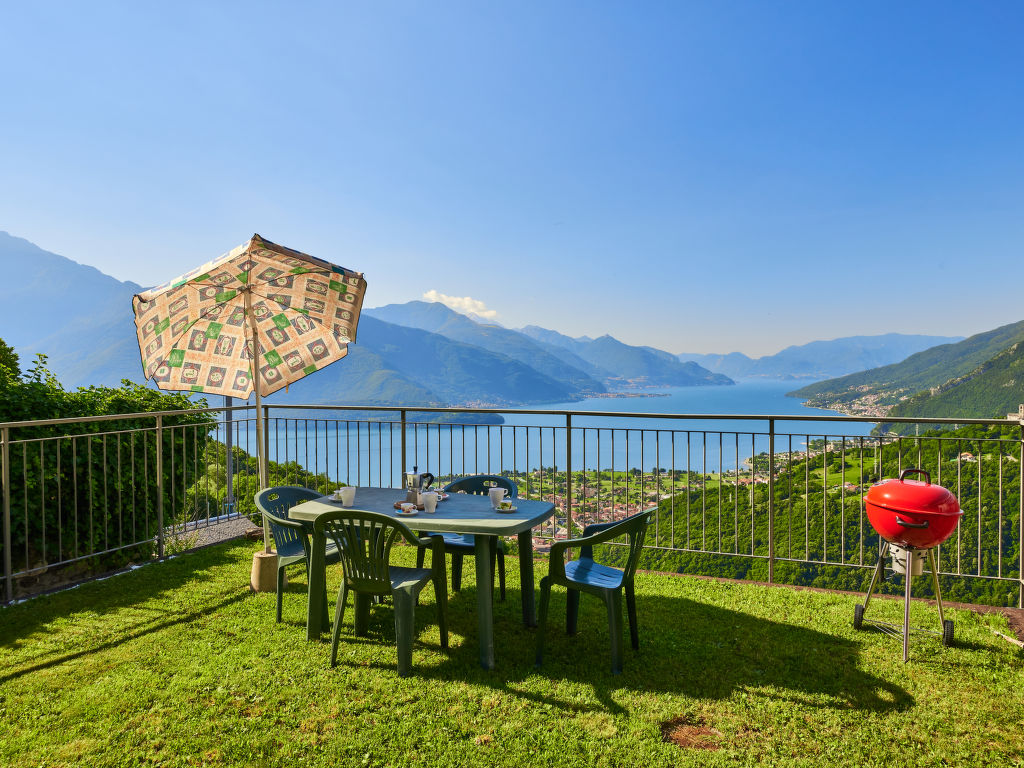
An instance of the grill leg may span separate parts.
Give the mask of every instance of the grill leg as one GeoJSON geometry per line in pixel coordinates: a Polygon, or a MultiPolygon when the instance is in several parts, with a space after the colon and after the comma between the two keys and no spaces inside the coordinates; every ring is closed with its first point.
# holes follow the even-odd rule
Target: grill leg
{"type": "Polygon", "coordinates": [[[903,630],[903,660],[905,664],[908,661],[909,655],[909,637],[910,633],[909,618],[911,596],[913,555],[914,550],[909,548],[905,550],[906,562],[906,571],[905,578],[906,582],[905,595],[905,606],[903,630]]]}
{"type": "Polygon", "coordinates": [[[874,571],[864,603],[864,607],[865,613],[872,595],[878,583],[884,575],[884,560],[888,553],[889,546],[888,542],[882,542],[879,549],[879,556],[875,571],[874,571]]]}
{"type": "Polygon", "coordinates": [[[938,610],[940,625],[940,631],[944,631],[945,625],[944,620],[942,600],[934,554],[934,549],[930,549],[927,553],[929,567],[932,573],[933,586],[935,593],[938,610]]]}

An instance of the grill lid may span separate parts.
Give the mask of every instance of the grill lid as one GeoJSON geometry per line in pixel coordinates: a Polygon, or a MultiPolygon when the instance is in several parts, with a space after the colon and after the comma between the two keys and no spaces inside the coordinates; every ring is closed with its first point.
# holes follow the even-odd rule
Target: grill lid
{"type": "Polygon", "coordinates": [[[956,497],[945,487],[931,483],[929,473],[921,469],[910,468],[903,471],[897,479],[887,479],[870,487],[864,497],[866,503],[897,512],[921,513],[940,515],[960,515],[960,508],[956,497]],[[913,472],[924,475],[925,481],[904,479],[913,472]]]}

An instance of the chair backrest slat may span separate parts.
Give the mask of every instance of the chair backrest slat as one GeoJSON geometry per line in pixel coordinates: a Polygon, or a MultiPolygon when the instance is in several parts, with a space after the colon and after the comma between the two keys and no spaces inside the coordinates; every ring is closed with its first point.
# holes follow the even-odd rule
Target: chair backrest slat
{"type": "Polygon", "coordinates": [[[501,487],[506,489],[508,498],[518,498],[518,488],[515,482],[506,477],[498,475],[476,475],[455,480],[444,487],[445,492],[465,493],[476,495],[486,495],[492,487],[501,487]]]}
{"type": "Polygon", "coordinates": [[[416,542],[414,534],[401,522],[381,513],[361,510],[341,510],[320,515],[314,523],[314,530],[320,530],[336,544],[344,570],[344,577],[350,586],[360,591],[387,594],[391,591],[390,570],[390,555],[393,544],[400,537],[416,542]]]}

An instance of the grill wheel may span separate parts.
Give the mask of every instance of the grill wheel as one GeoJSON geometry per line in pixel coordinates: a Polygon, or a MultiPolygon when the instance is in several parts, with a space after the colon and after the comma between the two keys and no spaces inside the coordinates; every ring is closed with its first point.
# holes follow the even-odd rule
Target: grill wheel
{"type": "Polygon", "coordinates": [[[947,619],[943,621],[943,626],[942,643],[944,647],[952,647],[954,644],[954,624],[953,620],[947,619]]]}
{"type": "MultiPolygon", "coordinates": [[[[864,606],[858,603],[855,607],[853,623],[853,628],[859,631],[862,627],[864,612],[864,606]]],[[[950,638],[952,635],[952,631],[950,627],[950,638]]]]}

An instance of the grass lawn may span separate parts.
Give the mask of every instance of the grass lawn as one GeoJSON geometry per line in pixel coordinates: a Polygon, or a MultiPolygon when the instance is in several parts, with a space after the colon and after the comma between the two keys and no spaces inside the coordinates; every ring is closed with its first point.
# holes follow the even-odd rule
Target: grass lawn
{"type": "MultiPolygon", "coordinates": [[[[899,641],[876,631],[852,630],[853,597],[642,573],[637,577],[641,651],[627,650],[625,673],[611,676],[604,608],[595,600],[582,599],[579,636],[564,636],[565,592],[555,591],[544,668],[533,668],[534,631],[521,627],[517,565],[509,559],[509,601],[495,605],[497,669],[488,673],[478,668],[473,568],[467,564],[464,590],[449,597],[451,651],[440,651],[431,589],[425,589],[418,612],[413,677],[397,678],[392,608],[375,605],[368,638],[354,638],[349,608],[337,669],[328,668],[329,640],[305,642],[305,578],[300,569],[285,598],[284,623],[274,623],[274,594],[250,595],[247,584],[254,543],[222,544],[72,590],[0,609],[0,766],[256,765],[373,766],[397,765],[620,766],[752,765],[1021,765],[1024,752],[1024,654],[989,631],[1006,627],[1002,617],[955,611],[958,647],[944,650],[935,636],[915,636],[910,665],[901,664],[899,641]],[[664,739],[662,723],[670,721],[683,747],[664,739]]],[[[868,617],[901,621],[900,601],[873,601],[868,617]]],[[[935,612],[923,604],[914,606],[913,624],[936,626],[935,612]]],[[[336,565],[329,576],[333,596],[339,573],[336,565]]]]}

